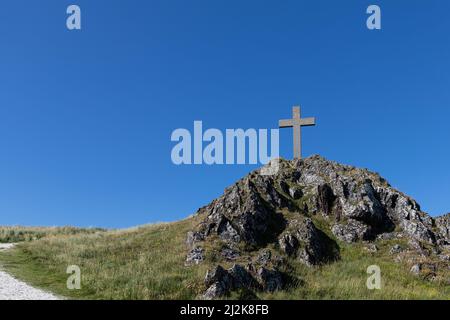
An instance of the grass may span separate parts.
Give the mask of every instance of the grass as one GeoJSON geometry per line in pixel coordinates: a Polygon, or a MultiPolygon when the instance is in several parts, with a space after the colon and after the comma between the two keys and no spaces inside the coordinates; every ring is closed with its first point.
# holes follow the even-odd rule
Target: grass
{"type": "MultiPolygon", "coordinates": [[[[208,258],[203,264],[187,267],[184,264],[186,253],[186,234],[198,222],[196,216],[176,223],[152,225],[130,229],[91,233],[63,234],[42,237],[38,240],[22,243],[10,251],[0,251],[0,265],[17,277],[34,285],[68,298],[97,299],[195,299],[205,290],[203,280],[207,269],[218,263],[214,257],[208,258]],[[66,270],[69,265],[77,265],[81,268],[82,290],[67,290],[66,285],[67,275],[66,270]]],[[[386,241],[377,243],[380,251],[373,253],[368,252],[362,243],[348,245],[340,242],[341,260],[315,268],[308,268],[293,260],[289,260],[296,282],[286,290],[273,293],[258,293],[258,297],[264,299],[450,299],[450,287],[446,282],[450,276],[449,271],[438,281],[431,282],[410,274],[407,264],[394,262],[388,250],[395,242],[386,241]],[[382,285],[381,290],[368,290],[366,286],[367,274],[367,267],[374,264],[381,267],[382,285]]],[[[214,248],[214,242],[210,242],[206,250],[214,248]]],[[[325,221],[314,221],[319,225],[325,221]]],[[[276,246],[271,246],[271,250],[276,250],[276,246]]],[[[230,298],[238,298],[235,293],[230,298]]]]}
{"type": "Polygon", "coordinates": [[[191,299],[198,295],[203,288],[199,286],[206,271],[205,266],[185,267],[184,262],[186,251],[185,239],[187,231],[192,228],[193,219],[170,224],[159,224],[118,231],[111,231],[91,234],[65,235],[43,238],[39,240],[20,244],[12,250],[0,252],[0,265],[17,277],[35,286],[50,290],[56,294],[70,298],[97,299],[191,299]],[[68,265],[77,265],[81,268],[82,290],[69,290],[65,287],[68,276],[66,272],[68,265]]]}
{"type": "Polygon", "coordinates": [[[438,282],[430,282],[412,275],[407,267],[400,263],[395,263],[392,258],[383,249],[374,254],[369,254],[362,245],[347,245],[340,243],[341,259],[336,262],[311,269],[304,266],[294,261],[291,263],[294,267],[296,275],[301,285],[291,287],[287,290],[269,294],[261,294],[259,298],[268,299],[350,299],[354,300],[379,299],[395,300],[402,299],[450,299],[450,286],[446,285],[444,281],[438,282]],[[369,290],[366,285],[368,276],[366,268],[371,265],[378,265],[381,270],[381,290],[369,290]]]}
{"type": "Polygon", "coordinates": [[[86,228],[64,227],[31,227],[9,226],[0,226],[0,243],[13,243],[20,242],[37,240],[42,238],[63,235],[90,234],[105,231],[104,229],[96,228],[86,228]]]}

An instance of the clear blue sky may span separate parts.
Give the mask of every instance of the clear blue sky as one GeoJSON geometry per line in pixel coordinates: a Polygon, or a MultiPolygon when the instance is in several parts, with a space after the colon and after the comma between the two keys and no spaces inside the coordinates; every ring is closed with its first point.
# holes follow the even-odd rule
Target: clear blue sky
{"type": "MultiPolygon", "coordinates": [[[[191,128],[194,120],[202,120],[205,127],[226,128],[276,128],[278,119],[290,117],[292,105],[301,104],[303,116],[317,116],[318,127],[303,129],[304,155],[320,154],[332,160],[364,167],[379,172],[396,187],[417,199],[425,211],[435,215],[450,211],[449,141],[450,137],[450,25],[448,1],[427,0],[365,1],[291,1],[153,0],[147,1],[79,0],[37,1],[7,0],[0,4],[0,224],[101,226],[124,227],[157,221],[171,221],[185,217],[222,193],[223,189],[251,170],[255,166],[176,166],[172,164],[170,133],[178,127],[191,128]],[[82,31],[68,31],[65,25],[67,5],[79,4],[82,10],[82,31]],[[382,8],[382,31],[369,31],[366,27],[366,7],[376,3],[382,8]]],[[[292,130],[281,131],[281,156],[291,158],[292,130]]]]}

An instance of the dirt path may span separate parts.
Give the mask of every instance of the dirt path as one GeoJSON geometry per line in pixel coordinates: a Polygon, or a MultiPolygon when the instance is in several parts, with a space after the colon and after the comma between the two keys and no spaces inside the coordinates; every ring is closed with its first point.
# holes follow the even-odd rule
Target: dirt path
{"type": "MultiPolygon", "coordinates": [[[[54,295],[33,287],[23,282],[16,279],[7,273],[0,270],[0,300],[61,300],[54,295]]],[[[0,250],[7,250],[13,247],[15,244],[0,244],[0,250]]]]}

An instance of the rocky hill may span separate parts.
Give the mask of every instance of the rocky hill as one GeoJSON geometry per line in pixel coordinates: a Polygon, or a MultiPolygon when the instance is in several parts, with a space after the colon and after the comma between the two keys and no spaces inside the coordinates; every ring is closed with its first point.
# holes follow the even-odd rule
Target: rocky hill
{"type": "Polygon", "coordinates": [[[339,164],[315,156],[303,160],[281,161],[278,174],[266,177],[256,170],[226,189],[223,195],[187,218],[176,222],[147,225],[127,229],[109,230],[90,229],[84,232],[76,232],[69,228],[58,229],[3,228],[3,241],[22,241],[10,250],[0,250],[0,268],[26,283],[64,297],[78,299],[180,299],[184,300],[221,298],[236,299],[450,299],[450,214],[435,219],[423,212],[414,200],[393,188],[380,176],[369,171],[339,164]],[[66,267],[70,265],[78,265],[82,273],[81,290],[68,290],[66,267]],[[381,271],[381,289],[369,290],[366,285],[368,266],[378,266],[381,271]]]}
{"type": "Polygon", "coordinates": [[[410,272],[429,281],[443,281],[450,285],[448,277],[450,268],[450,214],[434,218],[423,212],[416,201],[390,186],[388,182],[376,173],[326,160],[318,155],[304,159],[288,161],[280,159],[280,170],[273,176],[260,175],[260,170],[254,171],[225,190],[224,194],[199,210],[195,216],[196,225],[187,235],[188,252],[185,265],[190,266],[213,262],[214,267],[210,268],[205,277],[205,291],[202,298],[210,299],[225,296],[236,290],[246,290],[247,297],[256,296],[260,292],[276,292],[298,282],[292,266],[293,260],[311,268],[335,263],[341,259],[340,251],[343,244],[363,244],[369,254],[377,251],[379,244],[391,240],[399,240],[388,249],[392,261],[406,263],[410,272]]]}

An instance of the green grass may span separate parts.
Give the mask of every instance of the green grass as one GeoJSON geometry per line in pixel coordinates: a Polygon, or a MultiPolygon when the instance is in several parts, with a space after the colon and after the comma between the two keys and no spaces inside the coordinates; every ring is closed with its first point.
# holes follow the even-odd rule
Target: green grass
{"type": "Polygon", "coordinates": [[[171,224],[163,224],[146,226],[127,230],[46,238],[21,244],[9,251],[0,251],[0,265],[17,277],[38,287],[49,289],[57,294],[70,298],[103,299],[190,299],[196,297],[203,288],[199,285],[206,271],[205,266],[184,267],[186,251],[185,239],[187,231],[192,228],[193,220],[185,220],[171,224]],[[67,276],[66,271],[69,265],[77,265],[81,268],[82,290],[67,290],[66,285],[67,276]]]}
{"type": "MultiPolygon", "coordinates": [[[[0,266],[19,278],[32,284],[68,298],[99,299],[195,299],[205,290],[203,280],[207,269],[216,264],[216,258],[209,253],[205,262],[201,265],[186,267],[184,264],[187,248],[185,243],[187,231],[192,230],[197,218],[190,218],[176,223],[152,225],[131,229],[92,233],[62,234],[44,237],[38,240],[22,243],[10,251],[0,251],[0,266]],[[66,285],[67,276],[66,271],[68,265],[77,265],[81,268],[82,282],[82,290],[67,290],[66,285]]],[[[289,261],[296,280],[292,286],[283,291],[272,293],[257,293],[258,297],[264,299],[450,299],[450,287],[446,284],[450,276],[447,270],[438,281],[431,282],[410,274],[407,264],[394,262],[389,250],[394,242],[385,241],[377,243],[380,250],[375,253],[368,252],[362,243],[349,245],[339,242],[342,260],[315,268],[308,268],[293,260],[289,261]],[[367,267],[373,264],[381,266],[382,286],[381,290],[368,290],[366,286],[367,274],[367,267]]],[[[205,247],[210,252],[218,243],[210,242],[205,247]]],[[[327,223],[317,218],[315,222],[319,225],[327,223]]],[[[271,250],[277,250],[276,246],[271,246],[271,250]]],[[[238,298],[234,293],[230,298],[238,298]]]]}
{"type": "Polygon", "coordinates": [[[294,267],[296,276],[301,284],[285,290],[271,294],[261,294],[259,298],[269,299],[370,299],[450,299],[450,286],[446,285],[444,281],[430,282],[410,274],[406,265],[394,262],[392,257],[384,249],[374,254],[368,253],[362,245],[348,245],[340,243],[341,257],[339,261],[311,269],[297,262],[291,262],[294,267]],[[381,272],[381,290],[369,290],[366,285],[368,276],[366,268],[371,265],[379,265],[381,272]]]}
{"type": "Polygon", "coordinates": [[[31,227],[9,226],[0,226],[0,243],[13,243],[27,241],[31,241],[41,239],[46,237],[50,237],[64,235],[89,234],[105,231],[104,229],[96,228],[86,228],[64,227],[31,227]]]}

